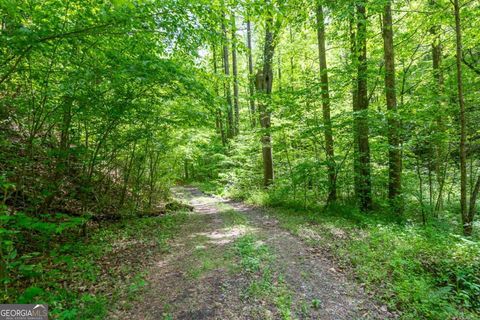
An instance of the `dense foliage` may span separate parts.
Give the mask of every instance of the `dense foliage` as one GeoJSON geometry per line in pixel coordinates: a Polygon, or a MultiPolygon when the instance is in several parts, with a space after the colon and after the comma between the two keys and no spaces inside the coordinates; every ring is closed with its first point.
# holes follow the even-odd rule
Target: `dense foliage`
{"type": "MultiPolygon", "coordinates": [[[[341,241],[336,251],[355,267],[361,280],[378,287],[383,277],[392,278],[382,296],[396,295],[399,308],[416,308],[411,317],[449,318],[463,313],[478,314],[480,291],[478,248],[477,198],[480,188],[480,130],[480,3],[466,0],[365,1],[243,0],[110,0],[3,0],[0,4],[0,237],[2,302],[26,301],[40,294],[59,278],[50,274],[54,266],[69,265],[78,248],[70,247],[79,240],[98,239],[113,221],[162,214],[172,185],[180,181],[208,182],[217,192],[263,204],[308,209],[296,214],[309,223],[323,224],[322,218],[309,218],[309,212],[351,212],[353,222],[366,230],[368,240],[341,241]],[[48,264],[46,279],[41,264],[48,264]]],[[[89,243],[84,255],[95,255],[99,250],[89,243]]],[[[70,306],[57,305],[58,314],[72,312],[70,306]]],[[[354,226],[346,231],[353,234],[359,232],[354,226]]]]}

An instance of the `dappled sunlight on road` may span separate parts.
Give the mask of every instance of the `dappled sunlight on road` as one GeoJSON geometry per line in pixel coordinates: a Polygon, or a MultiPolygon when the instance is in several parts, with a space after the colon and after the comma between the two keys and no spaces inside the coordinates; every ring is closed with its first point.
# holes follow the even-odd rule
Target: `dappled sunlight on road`
{"type": "Polygon", "coordinates": [[[224,228],[216,230],[209,232],[202,232],[196,233],[191,235],[191,237],[204,237],[207,239],[207,243],[216,244],[226,244],[230,243],[236,239],[248,233],[255,231],[255,228],[250,227],[243,225],[236,225],[236,226],[224,228]]]}

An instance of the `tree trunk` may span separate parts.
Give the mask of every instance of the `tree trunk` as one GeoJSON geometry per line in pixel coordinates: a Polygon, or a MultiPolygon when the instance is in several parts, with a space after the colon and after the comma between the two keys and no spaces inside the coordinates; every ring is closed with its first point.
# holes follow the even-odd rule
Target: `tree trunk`
{"type": "Polygon", "coordinates": [[[471,235],[472,231],[472,222],[467,211],[467,179],[466,156],[466,123],[464,99],[463,92],[462,69],[462,37],[460,17],[460,11],[459,0],[454,0],[455,27],[456,39],[456,58],[457,80],[457,89],[460,118],[460,178],[461,190],[460,199],[461,211],[464,234],[467,235],[471,235]]]}
{"type": "MultiPolygon", "coordinates": [[[[226,140],[225,133],[223,125],[223,120],[222,115],[221,108],[216,109],[216,126],[220,134],[222,145],[225,146],[226,144],[226,140]]],[[[218,74],[217,61],[216,48],[217,47],[213,46],[213,62],[214,74],[216,75],[218,74]]],[[[218,84],[216,81],[215,83],[215,92],[218,97],[219,94],[218,84]]]]}
{"type": "Polygon", "coordinates": [[[277,59],[277,66],[278,84],[278,91],[281,92],[282,92],[282,74],[281,65],[282,65],[281,61],[281,56],[280,49],[278,50],[277,59]]]}
{"type": "Polygon", "coordinates": [[[272,90],[273,76],[273,72],[272,68],[275,45],[274,40],[275,42],[276,33],[272,30],[273,26],[273,18],[269,15],[266,20],[265,33],[264,53],[263,60],[263,70],[257,73],[257,80],[256,82],[257,90],[263,93],[264,97],[263,102],[259,104],[260,122],[263,130],[262,143],[262,152],[264,172],[264,186],[268,186],[272,183],[274,178],[273,163],[272,149],[270,128],[271,126],[271,116],[269,108],[272,90]]]}
{"type": "Polygon", "coordinates": [[[369,131],[368,118],[368,104],[367,79],[368,75],[367,64],[367,26],[366,7],[361,3],[356,6],[357,12],[357,30],[356,37],[357,69],[357,102],[354,111],[354,124],[356,139],[358,146],[358,159],[356,167],[356,172],[358,185],[356,189],[358,190],[357,196],[362,211],[368,211],[372,207],[371,188],[370,165],[369,131]]]}
{"type": "Polygon", "coordinates": [[[329,182],[327,204],[330,204],[336,201],[337,196],[336,183],[336,175],[334,151],[334,145],[330,112],[330,101],[329,90],[328,73],[326,60],[325,29],[323,9],[319,2],[317,5],[317,32],[319,57],[320,75],[321,83],[322,105],[323,120],[325,128],[324,137],[325,135],[325,147],[327,163],[328,177],[329,182]]]}
{"type": "Polygon", "coordinates": [[[246,21],[247,27],[247,37],[248,59],[248,65],[249,79],[248,83],[249,87],[249,98],[251,118],[251,126],[254,127],[256,126],[256,115],[254,95],[254,89],[255,91],[254,85],[253,60],[252,56],[251,29],[251,23],[248,17],[247,23],[246,21]]]}
{"type": "MultiPolygon", "coordinates": [[[[357,96],[357,81],[356,74],[354,71],[357,65],[356,35],[355,26],[355,17],[354,12],[349,20],[350,38],[350,71],[352,75],[351,93],[352,97],[352,109],[354,112],[358,109],[357,105],[358,101],[357,96]]],[[[358,145],[357,128],[354,113],[353,118],[353,123],[352,127],[353,133],[354,157],[353,167],[354,171],[354,192],[357,197],[360,193],[359,187],[360,185],[360,180],[357,174],[358,170],[358,165],[359,161],[358,156],[358,145]]]]}
{"type": "MultiPolygon", "coordinates": [[[[444,102],[443,96],[444,92],[444,78],[441,66],[442,62],[442,46],[440,42],[440,25],[434,25],[430,31],[434,38],[432,42],[432,62],[433,76],[435,83],[433,92],[436,98],[435,104],[436,102],[438,112],[436,112],[436,132],[443,134],[445,133],[444,115],[445,111],[443,106],[444,102]]],[[[435,143],[435,161],[434,166],[438,189],[437,195],[437,199],[434,212],[437,217],[440,210],[441,210],[443,201],[443,186],[445,178],[442,168],[445,155],[446,146],[442,136],[436,138],[435,143]]],[[[429,5],[435,10],[436,0],[430,0],[429,5]]]]}
{"type": "Polygon", "coordinates": [[[230,73],[229,64],[228,39],[225,23],[226,18],[224,14],[222,23],[223,39],[224,43],[223,44],[223,61],[224,73],[226,78],[224,82],[224,89],[226,98],[227,106],[227,137],[232,138],[234,134],[234,122],[233,115],[232,100],[230,88],[230,84],[229,77],[230,73]]]}
{"type": "Polygon", "coordinates": [[[388,136],[389,148],[388,152],[389,164],[389,190],[388,195],[391,207],[394,210],[400,215],[403,208],[401,198],[401,186],[402,162],[400,148],[400,140],[399,136],[400,124],[398,117],[398,111],[396,95],[395,72],[394,44],[393,39],[393,27],[391,5],[391,1],[388,0],[384,8],[383,21],[384,54],[385,68],[385,83],[386,99],[388,114],[388,136]]]}
{"type": "Polygon", "coordinates": [[[234,116],[234,135],[238,135],[239,131],[239,93],[238,74],[237,65],[236,32],[236,21],[235,16],[233,13],[231,17],[232,23],[232,61],[233,83],[233,90],[234,94],[233,99],[235,118],[234,116]]]}

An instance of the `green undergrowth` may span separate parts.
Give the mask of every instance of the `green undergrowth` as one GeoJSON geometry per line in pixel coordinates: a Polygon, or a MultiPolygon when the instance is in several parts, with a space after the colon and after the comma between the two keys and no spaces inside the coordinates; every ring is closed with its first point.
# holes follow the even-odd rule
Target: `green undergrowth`
{"type": "MultiPolygon", "coordinates": [[[[41,251],[20,253],[13,249],[9,254],[16,259],[7,260],[4,255],[2,263],[8,267],[1,277],[4,287],[1,297],[1,303],[46,303],[49,307],[49,315],[54,319],[105,319],[110,308],[122,299],[126,309],[146,284],[143,271],[153,253],[169,251],[168,240],[175,235],[179,227],[187,217],[187,213],[179,212],[156,217],[129,219],[106,223],[92,228],[87,237],[82,238],[78,236],[64,237],[62,242],[49,242],[48,247],[41,251]]],[[[37,231],[30,236],[39,238],[42,234],[37,231]]],[[[17,241],[26,240],[15,237],[17,241]]],[[[35,239],[37,243],[42,239],[35,239]]]]}
{"type": "Polygon", "coordinates": [[[425,226],[378,211],[367,214],[363,214],[349,204],[339,205],[326,209],[321,207],[308,209],[300,208],[294,204],[280,201],[267,192],[259,191],[244,193],[227,192],[215,185],[206,185],[208,192],[221,192],[223,196],[232,196],[253,204],[264,206],[270,215],[275,216],[284,228],[297,235],[313,246],[320,246],[342,266],[352,272],[356,279],[378,298],[388,305],[390,310],[399,312],[402,319],[478,319],[480,315],[480,242],[474,238],[470,239],[460,236],[437,221],[425,226]]]}

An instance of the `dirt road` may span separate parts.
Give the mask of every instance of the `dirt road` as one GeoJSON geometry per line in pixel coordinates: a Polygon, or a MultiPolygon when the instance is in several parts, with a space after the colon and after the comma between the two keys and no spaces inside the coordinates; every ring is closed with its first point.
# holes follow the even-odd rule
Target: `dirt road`
{"type": "Polygon", "coordinates": [[[295,236],[282,229],[274,218],[269,216],[266,211],[237,202],[230,201],[207,195],[192,187],[178,187],[173,190],[177,198],[190,204],[194,208],[178,237],[171,243],[170,252],[158,257],[147,272],[148,285],[129,310],[114,313],[112,317],[119,319],[278,319],[381,319],[392,317],[389,312],[375,303],[354,283],[338,270],[333,262],[322,256],[321,252],[312,252],[311,248],[295,236]]]}

